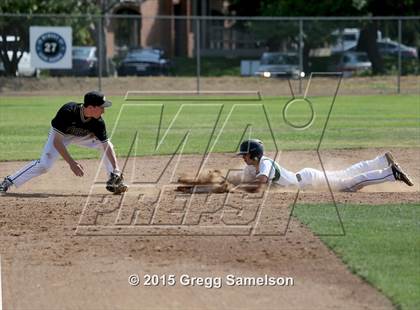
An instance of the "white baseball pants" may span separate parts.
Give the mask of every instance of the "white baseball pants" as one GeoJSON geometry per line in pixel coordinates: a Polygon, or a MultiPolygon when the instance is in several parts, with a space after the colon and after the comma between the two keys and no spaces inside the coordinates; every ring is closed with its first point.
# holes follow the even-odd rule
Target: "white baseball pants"
{"type": "MultiPolygon", "coordinates": [[[[334,171],[325,171],[329,183],[332,190],[337,191],[356,191],[368,185],[377,184],[395,180],[392,169],[389,165],[385,156],[381,155],[372,160],[363,161],[355,164],[344,170],[334,171]]],[[[324,173],[323,171],[310,168],[305,168],[297,172],[297,177],[299,181],[299,187],[304,190],[307,189],[324,189],[328,188],[324,173]]]]}
{"type": "MultiPolygon", "coordinates": [[[[49,171],[60,155],[53,144],[54,138],[58,133],[51,128],[48,139],[46,143],[42,154],[39,160],[36,160],[29,163],[14,174],[8,177],[17,188],[22,185],[33,178],[34,178],[49,171]]],[[[103,143],[94,137],[90,136],[80,137],[70,135],[66,135],[63,139],[64,146],[66,147],[71,144],[78,145],[84,147],[97,149],[102,152],[103,160],[105,167],[109,174],[113,172],[113,168],[107,156],[105,155],[104,150],[103,143]]],[[[108,144],[112,147],[112,145],[108,140],[108,144]]]]}

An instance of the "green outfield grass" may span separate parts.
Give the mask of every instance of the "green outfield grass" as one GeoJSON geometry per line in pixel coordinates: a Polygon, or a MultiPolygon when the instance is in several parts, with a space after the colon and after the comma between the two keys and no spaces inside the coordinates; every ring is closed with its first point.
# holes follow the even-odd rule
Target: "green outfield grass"
{"type": "MultiPolygon", "coordinates": [[[[331,103],[331,98],[321,97],[312,98],[314,113],[314,123],[306,130],[298,130],[287,125],[283,119],[282,110],[289,98],[268,98],[261,101],[237,100],[225,100],[151,101],[146,99],[138,102],[126,102],[120,97],[113,97],[114,106],[107,111],[104,117],[110,134],[116,125],[112,140],[117,149],[118,155],[122,156],[127,153],[136,129],[140,138],[136,155],[159,154],[171,154],[185,135],[189,133],[184,152],[189,153],[203,153],[208,145],[212,145],[215,141],[213,152],[234,152],[242,135],[256,137],[264,140],[267,149],[274,150],[275,146],[271,137],[270,126],[278,147],[283,150],[302,149],[315,149],[318,145],[331,103]],[[169,126],[168,133],[157,148],[158,133],[161,140],[169,126]],[[119,114],[119,124],[115,123],[119,114]],[[160,112],[164,105],[162,117],[160,112]]],[[[420,108],[419,99],[417,95],[383,96],[339,96],[336,101],[320,149],[384,147],[406,147],[419,146],[420,136],[419,122],[420,108]]],[[[81,97],[0,97],[0,160],[24,160],[37,158],[41,152],[49,130],[51,120],[60,106],[71,100],[81,101],[81,97]]],[[[294,124],[301,125],[307,123],[311,117],[309,105],[301,101],[290,106],[287,112],[287,119],[294,124]]],[[[89,158],[98,156],[95,151],[72,147],[71,151],[75,158],[89,158]]]]}
{"type": "Polygon", "coordinates": [[[294,214],[313,231],[320,236],[321,240],[330,248],[346,263],[350,270],[372,284],[390,298],[398,309],[420,309],[420,221],[420,205],[407,204],[405,205],[339,205],[338,209],[344,225],[345,231],[345,236],[324,236],[328,234],[340,235],[342,231],[335,209],[333,205],[299,205],[294,209],[294,214]]]}

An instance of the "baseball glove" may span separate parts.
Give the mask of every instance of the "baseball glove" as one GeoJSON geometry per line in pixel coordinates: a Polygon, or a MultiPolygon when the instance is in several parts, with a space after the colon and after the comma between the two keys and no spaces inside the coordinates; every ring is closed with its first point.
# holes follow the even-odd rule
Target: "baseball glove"
{"type": "Polygon", "coordinates": [[[106,189],[116,195],[120,194],[127,191],[128,190],[128,186],[124,183],[124,179],[123,174],[120,174],[112,172],[106,184],[106,189]]]}
{"type": "Polygon", "coordinates": [[[199,184],[201,185],[195,184],[187,184],[179,186],[175,189],[178,191],[186,193],[225,193],[230,192],[233,188],[234,186],[227,182],[222,182],[224,183],[216,184],[199,184]]]}
{"type": "Polygon", "coordinates": [[[211,170],[201,175],[196,178],[191,178],[183,176],[178,179],[178,182],[183,184],[176,188],[176,190],[181,192],[188,193],[224,193],[232,191],[235,186],[229,182],[224,178],[219,170],[211,170]]]}

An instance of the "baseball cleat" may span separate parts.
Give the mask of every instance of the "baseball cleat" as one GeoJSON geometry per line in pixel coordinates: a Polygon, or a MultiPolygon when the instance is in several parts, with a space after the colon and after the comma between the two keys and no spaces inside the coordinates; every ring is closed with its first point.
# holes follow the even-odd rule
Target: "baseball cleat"
{"type": "Polygon", "coordinates": [[[107,185],[106,187],[106,191],[107,190],[115,195],[118,195],[122,193],[127,192],[129,187],[124,183],[120,183],[120,184],[111,185],[107,185]]]}
{"type": "Polygon", "coordinates": [[[124,183],[123,183],[119,185],[117,189],[114,193],[114,195],[118,195],[128,191],[128,186],[124,183]]]}
{"type": "Polygon", "coordinates": [[[106,184],[106,189],[110,192],[117,195],[127,191],[128,190],[128,186],[124,183],[124,178],[122,173],[116,174],[118,173],[110,173],[110,177],[106,184]]]}
{"type": "Polygon", "coordinates": [[[5,178],[4,179],[2,183],[0,183],[0,195],[3,194],[5,194],[11,185],[13,185],[13,182],[7,177],[5,178]]]}
{"type": "Polygon", "coordinates": [[[392,152],[387,152],[384,154],[386,159],[387,159],[388,165],[391,165],[396,164],[396,163],[392,154],[390,153],[392,152]]]}
{"type": "Polygon", "coordinates": [[[414,184],[407,174],[405,173],[399,165],[394,163],[392,166],[391,166],[394,177],[396,180],[401,181],[405,183],[409,186],[413,186],[414,184]]]}

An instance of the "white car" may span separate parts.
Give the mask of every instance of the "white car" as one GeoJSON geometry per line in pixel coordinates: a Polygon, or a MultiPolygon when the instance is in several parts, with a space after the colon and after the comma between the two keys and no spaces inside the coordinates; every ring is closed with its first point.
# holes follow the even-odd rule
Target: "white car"
{"type": "MultiPolygon", "coordinates": [[[[31,64],[31,58],[30,53],[26,52],[23,52],[23,55],[18,64],[18,69],[16,73],[17,76],[30,77],[38,77],[40,74],[40,70],[32,67],[31,64]]],[[[2,62],[0,58],[0,75],[4,74],[5,70],[3,62],[2,62]]],[[[13,51],[8,51],[8,56],[10,60],[13,56],[13,51]]],[[[18,52],[18,56],[20,56],[22,52],[18,52]]]]}
{"type": "Polygon", "coordinates": [[[336,30],[332,32],[332,34],[336,39],[336,43],[335,45],[331,47],[331,52],[332,54],[341,53],[350,49],[357,45],[358,40],[360,35],[360,30],[356,28],[345,28],[341,30],[336,30]]]}
{"type": "MultiPolygon", "coordinates": [[[[346,28],[342,29],[337,29],[331,33],[334,38],[335,36],[335,45],[331,47],[331,54],[342,53],[348,51],[354,51],[356,46],[357,46],[360,35],[360,29],[356,28],[346,28]]],[[[377,33],[377,37],[378,43],[382,38],[382,33],[378,29],[377,33]]]]}

